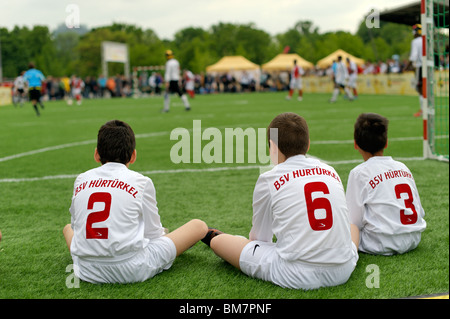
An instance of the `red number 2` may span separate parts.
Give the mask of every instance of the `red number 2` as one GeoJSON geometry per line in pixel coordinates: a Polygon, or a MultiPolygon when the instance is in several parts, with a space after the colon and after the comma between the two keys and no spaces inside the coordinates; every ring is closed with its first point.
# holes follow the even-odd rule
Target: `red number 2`
{"type": "Polygon", "coordinates": [[[100,202],[105,204],[105,208],[101,211],[92,212],[88,215],[86,225],[86,239],[108,239],[108,228],[93,228],[92,224],[105,221],[109,217],[110,213],[111,201],[111,194],[103,192],[98,192],[94,193],[89,197],[87,209],[89,210],[93,209],[94,203],[100,202]]]}
{"type": "Polygon", "coordinates": [[[403,209],[400,210],[400,219],[401,223],[405,225],[414,224],[417,222],[418,216],[417,212],[414,205],[413,204],[413,197],[411,189],[409,185],[407,184],[399,184],[395,186],[395,191],[397,199],[401,199],[401,194],[407,194],[408,198],[404,200],[405,208],[409,208],[412,212],[412,214],[405,214],[405,210],[403,209]]]}
{"type": "Polygon", "coordinates": [[[332,209],[330,201],[324,197],[319,197],[312,200],[312,192],[321,192],[324,194],[329,194],[329,190],[326,184],[322,182],[312,182],[305,184],[304,189],[305,196],[307,209],[308,218],[311,228],[316,231],[320,231],[327,230],[331,228],[333,224],[332,209]],[[324,219],[317,219],[315,216],[315,211],[319,209],[325,210],[326,214],[324,219]]]}

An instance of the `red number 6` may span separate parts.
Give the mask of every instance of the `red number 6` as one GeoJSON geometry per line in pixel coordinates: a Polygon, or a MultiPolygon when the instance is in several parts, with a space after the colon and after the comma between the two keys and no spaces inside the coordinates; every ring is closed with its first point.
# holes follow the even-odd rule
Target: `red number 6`
{"type": "Polygon", "coordinates": [[[333,223],[332,211],[331,204],[327,198],[322,197],[312,200],[312,192],[321,192],[324,194],[329,194],[329,190],[326,184],[322,182],[312,182],[305,184],[304,189],[305,196],[307,209],[308,218],[311,228],[316,231],[321,231],[330,229],[332,227],[333,223]],[[325,209],[326,215],[324,219],[317,219],[315,216],[315,211],[319,209],[325,209]]]}

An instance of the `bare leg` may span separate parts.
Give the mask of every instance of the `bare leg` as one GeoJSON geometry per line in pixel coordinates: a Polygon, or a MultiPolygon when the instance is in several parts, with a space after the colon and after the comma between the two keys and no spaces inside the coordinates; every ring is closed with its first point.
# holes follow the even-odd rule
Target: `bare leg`
{"type": "Polygon", "coordinates": [[[73,236],[74,236],[74,232],[71,226],[71,224],[67,224],[64,228],[63,230],[63,234],[65,238],[67,246],[70,252],[70,248],[73,236]]]}
{"type": "Polygon", "coordinates": [[[205,222],[197,219],[194,219],[166,235],[169,238],[173,241],[176,247],[177,253],[177,257],[200,240],[205,237],[208,231],[208,228],[205,222]]]}
{"type": "Polygon", "coordinates": [[[356,225],[352,224],[350,224],[351,236],[351,238],[357,249],[359,248],[360,233],[359,229],[356,225]]]}
{"type": "Polygon", "coordinates": [[[238,236],[231,235],[227,234],[222,234],[212,238],[210,246],[215,253],[217,255],[235,267],[240,269],[239,262],[240,256],[243,249],[251,240],[238,236]]]}

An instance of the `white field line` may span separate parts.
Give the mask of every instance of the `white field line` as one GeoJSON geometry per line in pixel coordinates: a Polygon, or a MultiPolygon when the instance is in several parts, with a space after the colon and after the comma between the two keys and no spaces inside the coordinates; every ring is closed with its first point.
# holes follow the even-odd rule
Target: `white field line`
{"type": "MultiPolygon", "coordinates": [[[[248,166],[230,166],[193,169],[179,169],[157,170],[145,171],[140,173],[148,175],[166,173],[166,174],[187,173],[210,172],[233,170],[264,169],[268,169],[268,166],[258,165],[250,165],[248,166]]],[[[47,147],[26,152],[16,154],[0,158],[0,162],[3,162],[23,157],[30,156],[41,153],[50,151],[90,144],[95,144],[97,140],[87,140],[83,141],[70,143],[47,147]]],[[[62,175],[56,175],[37,177],[13,178],[8,178],[0,179],[0,183],[21,182],[41,181],[45,180],[66,179],[74,179],[79,174],[64,174],[62,175]]],[[[311,144],[320,144],[324,145],[341,144],[352,144],[354,140],[329,140],[327,141],[319,141],[311,142],[311,144]]],[[[142,134],[136,134],[136,138],[145,138],[165,135],[169,135],[170,131],[163,131],[161,132],[157,132],[142,134]]],[[[363,161],[359,159],[355,159],[353,160],[331,161],[322,160],[323,162],[332,165],[359,163],[363,161]]],[[[392,138],[389,141],[401,141],[422,140],[422,136],[414,137],[392,138]]],[[[418,160],[423,160],[423,157],[412,157],[408,158],[396,158],[401,161],[418,160]]],[[[442,138],[440,135],[436,138],[442,138]]]]}
{"type": "MultiPolygon", "coordinates": [[[[94,144],[98,141],[96,140],[86,140],[88,141],[83,141],[64,144],[48,147],[43,148],[26,152],[16,154],[0,158],[0,162],[2,162],[23,157],[37,154],[45,152],[57,150],[67,148],[83,145],[92,144],[96,145],[94,144]]],[[[135,138],[144,138],[164,135],[169,134],[171,133],[169,132],[153,132],[155,133],[140,134],[136,134],[135,138]]]]}
{"type": "MultiPolygon", "coordinates": [[[[83,145],[91,144],[95,144],[97,140],[86,140],[88,141],[83,141],[64,144],[42,148],[12,155],[0,158],[0,162],[3,162],[19,158],[33,155],[45,152],[51,151],[83,145]]],[[[353,140],[329,140],[327,141],[312,141],[311,144],[323,144],[327,145],[338,144],[349,144],[353,143],[353,140]]],[[[166,135],[168,135],[172,132],[166,131],[157,132],[142,134],[136,134],[136,138],[145,138],[166,135]]],[[[392,138],[388,141],[403,141],[420,140],[424,139],[420,136],[418,137],[414,137],[392,138]]],[[[438,138],[449,137],[447,136],[435,136],[438,138]]]]}
{"type": "MultiPolygon", "coordinates": [[[[247,166],[236,166],[214,167],[208,168],[186,169],[175,169],[159,170],[141,171],[140,173],[145,175],[164,174],[194,173],[217,172],[223,171],[242,170],[250,170],[254,169],[265,170],[265,171],[271,168],[269,165],[264,166],[262,165],[249,165],[247,166]]],[[[75,179],[79,174],[64,174],[62,175],[55,175],[39,177],[23,178],[10,178],[0,179],[0,183],[30,182],[35,181],[55,180],[60,179],[75,179]]],[[[349,164],[355,163],[353,164],[361,163],[363,160],[356,159],[354,160],[332,161],[322,161],[330,165],[349,164]]],[[[397,160],[404,161],[413,161],[424,160],[424,157],[410,157],[408,158],[396,158],[397,160]]]]}

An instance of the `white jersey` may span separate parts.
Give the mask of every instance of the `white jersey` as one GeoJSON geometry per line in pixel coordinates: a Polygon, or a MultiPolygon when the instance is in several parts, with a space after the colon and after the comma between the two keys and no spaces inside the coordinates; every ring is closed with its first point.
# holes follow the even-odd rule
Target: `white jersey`
{"type": "Polygon", "coordinates": [[[301,154],[289,158],[270,171],[261,175],[256,184],[253,197],[253,226],[250,233],[250,240],[258,240],[272,243],[273,234],[277,237],[276,249],[279,256],[285,260],[306,262],[318,265],[343,264],[354,257],[344,189],[339,176],[333,168],[315,159],[307,158],[301,154]]]}
{"type": "Polygon", "coordinates": [[[179,81],[180,79],[180,67],[179,63],[176,59],[172,58],[167,61],[165,67],[165,82],[175,81],[179,81]]]}
{"type": "Polygon", "coordinates": [[[337,62],[336,65],[335,82],[338,84],[342,84],[343,86],[348,78],[348,71],[346,65],[341,61],[342,62],[337,62]]]}
{"type": "Polygon", "coordinates": [[[158,238],[164,235],[164,230],[161,224],[158,212],[154,185],[150,178],[128,169],[124,164],[111,162],[81,174],[76,178],[70,211],[72,218],[72,227],[75,233],[70,248],[72,255],[92,261],[99,260],[105,260],[118,261],[132,256],[143,249],[152,239],[158,238]]]}
{"type": "Polygon", "coordinates": [[[186,90],[188,90],[193,91],[195,87],[195,78],[194,74],[190,71],[188,71],[190,70],[186,71],[186,75],[185,80],[186,80],[185,85],[186,90]]]}
{"type": "Polygon", "coordinates": [[[421,204],[419,194],[410,170],[402,163],[394,160],[389,156],[375,156],[354,168],[350,173],[347,186],[347,201],[350,221],[360,229],[360,242],[359,249],[365,252],[388,255],[395,253],[402,253],[414,248],[420,240],[420,234],[426,227],[426,223],[423,218],[425,213],[421,204]]]}
{"type": "Polygon", "coordinates": [[[302,87],[302,81],[301,77],[304,75],[304,71],[300,66],[296,65],[295,65],[291,71],[290,89],[301,89],[302,87]]]}
{"type": "Polygon", "coordinates": [[[352,61],[350,61],[349,64],[348,69],[349,77],[352,78],[352,77],[356,78],[358,73],[358,69],[356,63],[352,61]]]}
{"type": "Polygon", "coordinates": [[[422,37],[417,37],[411,41],[411,49],[409,59],[412,63],[414,67],[418,68],[422,66],[422,48],[423,44],[422,41],[422,37]]]}
{"type": "Polygon", "coordinates": [[[22,89],[22,91],[25,87],[25,81],[23,77],[24,76],[19,76],[15,79],[14,83],[14,87],[17,91],[17,89],[22,89]]]}

